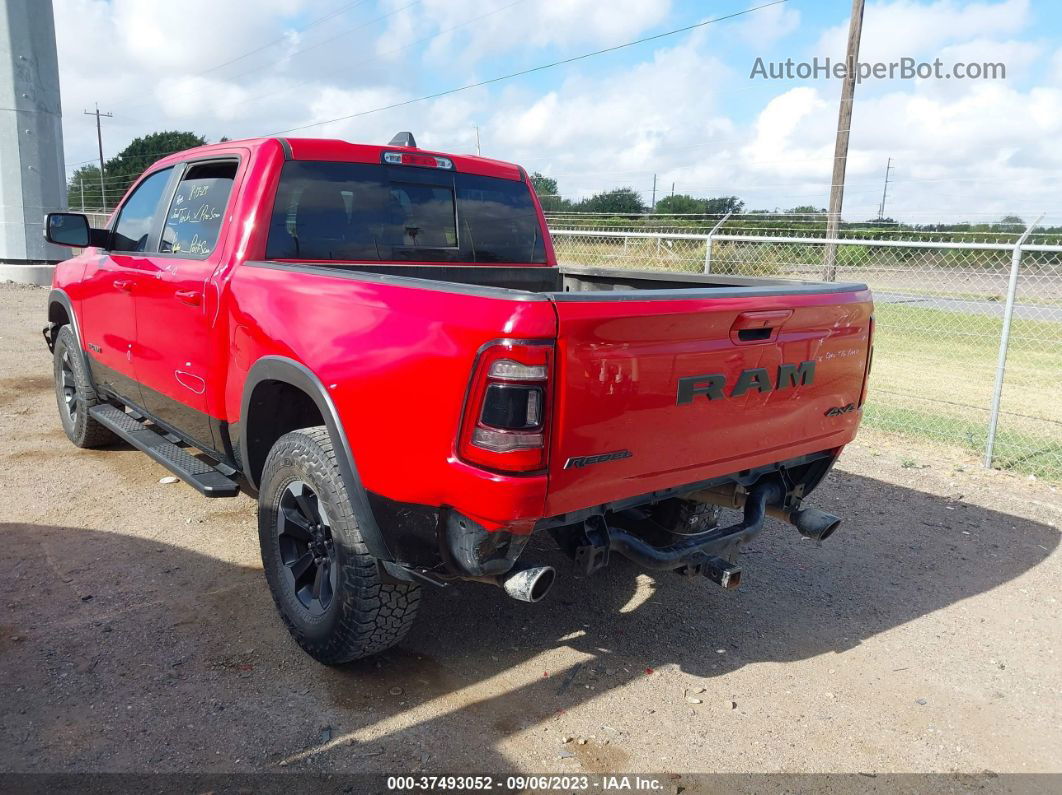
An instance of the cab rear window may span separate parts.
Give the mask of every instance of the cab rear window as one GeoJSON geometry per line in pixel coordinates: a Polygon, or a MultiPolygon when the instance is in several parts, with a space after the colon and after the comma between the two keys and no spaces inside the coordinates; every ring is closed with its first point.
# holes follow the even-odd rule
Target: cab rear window
{"type": "Polygon", "coordinates": [[[540,224],[527,185],[522,182],[418,167],[326,162],[292,161],[284,165],[271,219],[266,255],[270,259],[370,261],[521,263],[546,263],[540,224]]]}

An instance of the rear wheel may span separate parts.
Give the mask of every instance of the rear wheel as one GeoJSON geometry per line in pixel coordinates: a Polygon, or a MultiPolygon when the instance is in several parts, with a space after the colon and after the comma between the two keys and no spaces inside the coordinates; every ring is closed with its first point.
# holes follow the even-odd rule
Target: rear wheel
{"type": "Polygon", "coordinates": [[[258,509],[260,541],[266,578],[279,611],[292,636],[306,652],[324,664],[339,664],[379,653],[398,643],[410,629],[420,600],[419,585],[383,582],[376,559],[368,552],[340,472],[327,429],[318,426],[285,434],[276,443],[267,457],[261,478],[258,509]]]}
{"type": "Polygon", "coordinates": [[[56,336],[53,354],[53,369],[57,404],[62,425],[67,436],[77,447],[84,448],[100,447],[115,442],[115,436],[90,416],[88,410],[101,402],[92,385],[81,350],[70,327],[63,325],[56,336]]]}

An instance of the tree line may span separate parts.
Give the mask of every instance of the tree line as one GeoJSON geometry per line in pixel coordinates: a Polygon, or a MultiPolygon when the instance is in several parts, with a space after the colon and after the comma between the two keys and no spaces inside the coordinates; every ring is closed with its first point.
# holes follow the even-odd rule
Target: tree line
{"type": "MultiPolygon", "coordinates": [[[[544,211],[548,213],[576,212],[593,213],[614,213],[618,215],[637,215],[647,213],[652,209],[643,202],[640,193],[629,187],[618,188],[596,194],[578,201],[573,201],[560,196],[557,180],[535,172],[530,177],[544,211]]],[[[655,204],[655,211],[659,213],[672,213],[686,215],[716,215],[741,212],[745,205],[737,196],[706,198],[697,198],[684,194],[676,194],[664,197],[655,204]]]]}
{"type": "Polygon", "coordinates": [[[67,187],[68,208],[75,209],[97,210],[114,207],[125,193],[127,189],[146,168],[165,155],[206,144],[205,137],[184,131],[163,131],[136,138],[116,156],[104,162],[103,184],[101,189],[100,167],[97,163],[83,165],[76,169],[68,180],[67,187]]]}
{"type": "MultiPolygon", "coordinates": [[[[546,214],[561,215],[566,212],[596,214],[585,219],[570,217],[563,222],[566,227],[581,225],[630,228],[639,226],[703,232],[705,226],[717,222],[726,212],[739,216],[728,220],[727,229],[752,232],[758,229],[777,231],[782,226],[804,235],[825,235],[828,209],[811,205],[801,205],[784,209],[746,209],[745,202],[736,196],[698,198],[687,194],[664,195],[653,208],[645,204],[639,192],[629,187],[604,191],[578,201],[569,200],[559,195],[557,180],[536,172],[529,177],[546,214]]],[[[1027,224],[1019,215],[1004,215],[999,221],[976,223],[965,222],[917,224],[901,223],[890,217],[840,223],[840,235],[851,229],[853,236],[869,239],[887,239],[902,231],[939,235],[958,233],[957,240],[962,240],[972,233],[987,241],[1010,242],[1014,235],[1024,232],[1027,224]]],[[[1062,227],[1036,227],[1037,235],[1062,236],[1062,227]]]]}
{"type": "MultiPolygon", "coordinates": [[[[744,202],[738,196],[696,197],[686,194],[664,195],[653,208],[646,205],[639,192],[629,187],[614,188],[576,201],[561,197],[557,180],[536,172],[529,177],[545,212],[552,214],[573,213],[594,213],[592,224],[600,226],[665,225],[670,228],[695,227],[701,228],[728,213],[742,214],[729,224],[749,229],[778,227],[780,223],[804,233],[825,232],[827,209],[804,205],[781,210],[747,210],[744,202]],[[645,217],[651,210],[658,215],[673,214],[673,218],[645,217]]],[[[206,137],[187,131],[162,131],[136,138],[115,156],[104,163],[103,185],[106,196],[102,195],[99,164],[85,164],[76,169],[68,180],[68,206],[73,209],[97,210],[114,207],[129,187],[146,168],[164,155],[207,144],[206,137]]],[[[940,234],[955,232],[1010,236],[1024,231],[1024,220],[1018,216],[1008,215],[996,223],[901,224],[890,218],[881,218],[841,225],[841,230],[858,228],[860,237],[892,235],[898,230],[940,234]]],[[[1062,235],[1062,227],[1037,228],[1037,234],[1062,235]]]]}

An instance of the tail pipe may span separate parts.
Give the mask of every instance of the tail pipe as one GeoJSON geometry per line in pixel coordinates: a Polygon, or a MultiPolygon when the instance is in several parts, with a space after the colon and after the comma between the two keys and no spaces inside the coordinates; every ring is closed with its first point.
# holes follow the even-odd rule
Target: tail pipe
{"type": "Polygon", "coordinates": [[[813,508],[807,508],[791,512],[783,518],[795,526],[802,536],[817,540],[824,540],[830,537],[839,527],[842,520],[838,517],[829,513],[813,508]]]}
{"type": "MultiPolygon", "coordinates": [[[[840,526],[842,519],[832,514],[813,508],[790,510],[778,505],[767,505],[766,510],[767,515],[793,525],[802,536],[821,541],[830,537],[840,526]]],[[[704,490],[691,495],[691,499],[728,508],[741,509],[746,506],[755,493],[755,489],[746,496],[734,486],[728,488],[704,490]]]]}
{"type": "Polygon", "coordinates": [[[546,565],[538,566],[517,563],[509,572],[500,575],[463,578],[469,580],[494,585],[501,588],[512,598],[529,603],[536,603],[543,599],[551,589],[556,579],[556,570],[551,566],[546,565]]]}

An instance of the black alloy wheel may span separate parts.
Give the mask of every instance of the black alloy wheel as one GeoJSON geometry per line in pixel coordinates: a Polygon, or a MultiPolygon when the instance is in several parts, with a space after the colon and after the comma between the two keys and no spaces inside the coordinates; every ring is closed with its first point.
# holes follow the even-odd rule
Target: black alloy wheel
{"type": "Polygon", "coordinates": [[[287,485],[281,497],[276,523],[280,555],[284,567],[285,579],[298,601],[312,616],[324,615],[331,604],[337,589],[337,562],[335,545],[329,521],[323,505],[312,488],[304,482],[296,480],[287,485]]]}
{"type": "Polygon", "coordinates": [[[386,577],[380,561],[370,553],[328,429],[322,425],[288,432],[275,441],[266,459],[259,481],[258,527],[264,574],[281,617],[296,642],[315,659],[331,666],[380,653],[398,643],[411,628],[420,600],[420,585],[386,577]]]}
{"type": "Polygon", "coordinates": [[[64,348],[60,360],[60,377],[58,386],[61,391],[67,417],[71,426],[77,425],[78,401],[77,385],[69,349],[64,348]]]}

